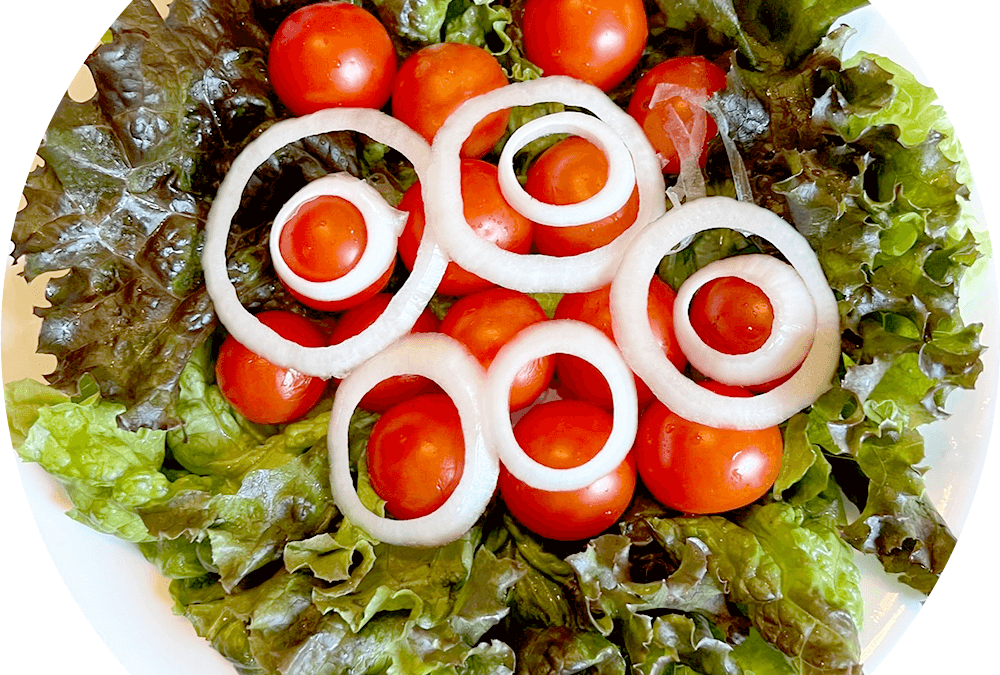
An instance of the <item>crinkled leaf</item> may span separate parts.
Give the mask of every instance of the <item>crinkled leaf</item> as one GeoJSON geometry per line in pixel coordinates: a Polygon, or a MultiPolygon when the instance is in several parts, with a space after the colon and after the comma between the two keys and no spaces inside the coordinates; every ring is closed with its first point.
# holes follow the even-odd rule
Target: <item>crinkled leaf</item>
{"type": "Polygon", "coordinates": [[[575,632],[563,627],[551,627],[543,629],[530,629],[525,632],[525,636],[517,652],[517,675],[562,675],[568,673],[587,673],[593,675],[625,675],[627,666],[624,658],[616,645],[597,632],[575,632]]]}
{"type": "Polygon", "coordinates": [[[655,618],[644,615],[635,615],[625,624],[625,640],[633,666],[633,671],[645,675],[653,675],[664,672],[683,673],[687,675],[743,675],[734,657],[732,645],[716,636],[709,621],[700,615],[666,614],[655,618]]]}

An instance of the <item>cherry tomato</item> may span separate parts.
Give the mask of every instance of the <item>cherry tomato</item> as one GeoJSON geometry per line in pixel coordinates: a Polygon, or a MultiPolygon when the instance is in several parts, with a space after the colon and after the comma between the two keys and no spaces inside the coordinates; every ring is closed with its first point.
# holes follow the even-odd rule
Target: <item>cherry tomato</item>
{"type": "MultiPolygon", "coordinates": [[[[573,397],[587,400],[607,409],[612,409],[611,391],[605,379],[595,367],[583,360],[567,354],[557,354],[556,367],[559,382],[573,397]]],[[[650,325],[667,358],[679,369],[684,369],[686,359],[677,341],[673,327],[673,307],[677,292],[657,277],[653,277],[649,287],[648,309],[650,325]]],[[[590,292],[564,295],[557,306],[554,317],[558,319],[573,319],[585,322],[599,329],[613,339],[610,303],[610,285],[590,292]]],[[[636,375],[635,380],[640,409],[655,398],[647,385],[636,375]]]]}
{"type": "Polygon", "coordinates": [[[364,9],[346,2],[321,2],[303,7],[290,14],[280,25],[272,39],[268,57],[268,74],[278,97],[295,115],[303,115],[330,107],[351,107],[382,108],[389,100],[397,65],[396,53],[388,32],[376,18],[364,9]]]}
{"type": "MultiPolygon", "coordinates": [[[[431,380],[417,375],[400,375],[382,381],[362,397],[359,406],[364,409],[375,412],[383,412],[399,402],[426,392],[435,386],[431,380]]],[[[380,293],[361,304],[346,311],[339,317],[330,337],[330,344],[339,344],[349,338],[359,334],[373,323],[385,310],[392,298],[392,294],[380,293]]],[[[439,322],[430,310],[425,309],[418,318],[410,332],[433,332],[437,330],[439,322]]]]}
{"type": "MultiPolygon", "coordinates": [[[[254,353],[231,336],[227,336],[220,348],[215,368],[217,382],[224,397],[248,420],[263,424],[279,424],[293,421],[303,416],[321,399],[326,390],[326,382],[320,378],[277,366],[254,353]]],[[[326,345],[326,339],[318,327],[302,316],[282,310],[273,310],[257,314],[258,319],[281,336],[307,347],[321,347],[326,345]]]]}
{"type": "Polygon", "coordinates": [[[648,35],[647,17],[642,0],[527,0],[523,12],[523,34],[527,58],[540,67],[545,75],[568,75],[590,83],[606,91],[615,87],[636,67],[645,47],[648,35]]]}
{"type": "MultiPolygon", "coordinates": [[[[462,103],[471,98],[507,85],[508,80],[496,58],[486,50],[477,46],[463,43],[438,43],[419,50],[405,60],[398,71],[392,93],[392,114],[431,142],[447,117],[462,103]]],[[[489,115],[476,125],[461,149],[464,157],[480,157],[490,151],[506,131],[509,111],[503,110],[489,115]]]]}
{"type": "MultiPolygon", "coordinates": [[[[571,136],[555,144],[542,153],[528,169],[525,189],[532,197],[547,203],[561,205],[579,203],[597,194],[607,181],[608,167],[607,159],[597,146],[582,137],[571,136]]],[[[555,256],[568,256],[586,252],[602,246],[612,241],[635,221],[640,206],[637,187],[626,204],[615,213],[595,222],[579,226],[557,227],[534,224],[534,246],[540,253],[555,256]]]]}
{"type": "Polygon", "coordinates": [[[301,303],[312,308],[328,312],[340,312],[360,304],[382,291],[389,282],[395,267],[394,259],[385,272],[369,286],[358,294],[341,300],[325,301],[316,300],[302,294],[286,286],[286,290],[301,303]]]}
{"type": "MultiPolygon", "coordinates": [[[[650,104],[658,84],[673,84],[704,92],[709,96],[726,87],[726,73],[702,56],[681,56],[665,60],[649,70],[639,79],[626,110],[640,124],[653,147],[661,157],[664,172],[677,174],[680,170],[680,157],[665,127],[670,106],[674,109],[688,131],[692,130],[695,113],[688,103],[678,97],[659,102],[650,109],[650,104]]],[[[703,167],[706,160],[709,141],[717,134],[718,129],[712,117],[706,114],[706,134],[699,160],[703,167]]]]}
{"type": "MultiPolygon", "coordinates": [[[[721,513],[747,505],[765,494],[773,484],[779,473],[783,451],[782,435],[778,426],[755,431],[718,429],[688,421],[675,414],[659,401],[654,401],[641,417],[634,450],[640,478],[655,498],[667,507],[691,514],[721,513]]],[[[703,386],[728,396],[750,396],[749,392],[734,387],[707,382],[703,386]]]]}
{"type": "Polygon", "coordinates": [[[440,507],[458,486],[464,467],[464,441],[460,417],[454,404],[446,394],[425,394],[399,403],[384,413],[373,426],[367,446],[367,465],[372,486],[377,495],[386,502],[386,512],[398,519],[412,519],[431,513],[440,507]]]}
{"type": "MultiPolygon", "coordinates": [[[[497,166],[481,160],[464,159],[461,165],[461,191],[464,203],[465,218],[477,234],[504,249],[521,254],[530,253],[532,243],[532,223],[509,205],[500,191],[497,166]]],[[[412,270],[419,244],[425,227],[424,207],[419,182],[408,189],[397,208],[409,212],[409,218],[399,241],[398,249],[401,258],[408,269],[412,270]]],[[[464,295],[494,287],[494,284],[464,270],[453,262],[449,262],[438,292],[447,295],[464,295]]]]}
{"type": "Polygon", "coordinates": [[[692,326],[697,334],[707,345],[720,352],[733,355],[750,353],[760,348],[770,336],[774,317],[772,306],[767,296],[758,286],[738,277],[720,277],[707,282],[695,294],[690,305],[689,314],[692,326]]]}
{"type": "MultiPolygon", "coordinates": [[[[631,453],[614,471],[586,487],[577,490],[551,492],[530,487],[515,477],[502,466],[498,483],[501,496],[514,517],[535,533],[551,539],[570,541],[594,537],[613,525],[621,516],[631,502],[636,484],[636,465],[631,453]]],[[[515,439],[530,457],[541,464],[554,468],[570,468],[581,465],[595,456],[610,436],[613,418],[610,413],[587,402],[563,399],[543,403],[533,407],[514,426],[515,439]]]]}
{"type": "MultiPolygon", "coordinates": [[[[499,350],[525,328],[548,319],[536,300],[526,294],[503,288],[495,288],[462,297],[450,307],[440,326],[440,331],[454,338],[466,346],[485,368],[489,367],[499,350]]],[[[510,400],[511,410],[519,410],[529,405],[548,388],[554,372],[554,357],[548,356],[528,362],[516,375],[511,389],[510,400]]]]}
{"type": "Polygon", "coordinates": [[[295,274],[310,281],[321,282],[334,280],[342,277],[354,268],[364,252],[367,242],[367,229],[361,212],[350,202],[340,197],[325,194],[302,205],[283,227],[279,239],[279,248],[282,258],[295,274]]]}

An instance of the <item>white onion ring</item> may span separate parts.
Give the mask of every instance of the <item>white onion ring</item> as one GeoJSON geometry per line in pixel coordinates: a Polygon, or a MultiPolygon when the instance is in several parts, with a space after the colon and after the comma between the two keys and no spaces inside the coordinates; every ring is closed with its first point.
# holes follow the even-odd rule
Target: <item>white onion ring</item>
{"type": "Polygon", "coordinates": [[[408,214],[391,207],[377,190],[368,183],[349,174],[344,172],[325,176],[310,182],[291,197],[283,206],[275,218],[270,233],[269,244],[272,262],[279,277],[292,291],[316,301],[325,302],[344,300],[364,291],[382,277],[394,262],[397,249],[397,241],[407,221],[408,214]],[[362,255],[353,268],[339,278],[321,282],[311,281],[300,276],[290,268],[280,251],[280,239],[283,229],[302,207],[314,199],[324,196],[335,196],[346,200],[359,210],[364,220],[367,242],[362,255]]]}
{"type": "Polygon", "coordinates": [[[826,280],[815,254],[803,236],[777,215],[753,204],[716,196],[695,200],[673,209],[645,229],[634,241],[622,262],[611,289],[611,303],[613,330],[626,361],[668,408],[685,419],[717,428],[754,430],[775,426],[814,402],[819,395],[829,388],[841,356],[839,313],[836,300],[826,280]],[[649,282],[663,255],[689,236],[713,228],[726,228],[752,233],[768,239],[794,267],[805,283],[816,310],[816,327],[812,345],[801,367],[786,381],[774,389],[752,398],[741,398],[722,396],[700,386],[683,375],[666,357],[646,321],[636,318],[645,316],[649,282]]]}
{"type": "Polygon", "coordinates": [[[491,440],[505,467],[517,478],[533,488],[550,491],[569,491],[585,487],[615,470],[625,458],[634,443],[638,420],[638,406],[634,378],[613,341],[597,328],[579,321],[563,319],[540,322],[522,330],[498,352],[487,373],[485,412],[491,440]],[[543,465],[527,455],[514,438],[509,411],[510,390],[514,379],[526,362],[556,353],[565,353],[584,359],[596,366],[607,381],[612,393],[614,419],[611,435],[598,453],[583,465],[567,469],[557,469],[543,465]]]}
{"type": "Polygon", "coordinates": [[[816,330],[816,315],[812,299],[802,279],[791,266],[772,256],[761,254],[733,256],[710,263],[693,274],[681,285],[674,304],[673,323],[679,346],[690,364],[705,376],[724,384],[740,386],[762,384],[786,375],[796,368],[809,351],[816,330]],[[770,336],[757,350],[744,354],[728,354],[717,351],[705,343],[692,326],[689,315],[690,305],[697,291],[709,281],[726,277],[737,277],[756,285],[768,298],[774,311],[770,336]]]}
{"type": "Polygon", "coordinates": [[[442,545],[459,538],[472,527],[484,511],[495,491],[499,474],[499,458],[487,448],[482,420],[482,384],[485,379],[484,369],[462,344],[441,333],[418,333],[409,335],[359,366],[339,385],[334,401],[328,433],[331,489],[336,505],[347,519],[378,540],[395,545],[430,547],[442,545]],[[373,387],[386,378],[403,374],[421,375],[436,381],[451,398],[459,412],[465,444],[464,469],[456,489],[439,508],[430,514],[412,519],[398,520],[381,517],[367,509],[361,502],[350,471],[348,437],[351,417],[362,397],[373,387]]]}
{"type": "Polygon", "coordinates": [[[627,203],[635,187],[635,170],[629,150],[611,128],[596,117],[577,112],[559,112],[534,119],[518,128],[506,142],[499,158],[499,181],[502,194],[509,204],[523,216],[539,224],[555,227],[577,226],[591,223],[614,214],[627,203]],[[599,192],[580,202],[569,204],[550,204],[534,198],[525,191],[515,175],[513,163],[515,154],[530,142],[551,134],[571,134],[584,138],[598,147],[608,160],[608,178],[599,192]]]}
{"type": "Polygon", "coordinates": [[[404,124],[374,109],[335,108],[277,122],[246,147],[235,160],[220,187],[207,219],[205,245],[202,257],[206,286],[220,320],[234,338],[260,356],[279,366],[322,378],[341,377],[409,331],[429,301],[443,276],[448,260],[436,243],[433,233],[425,232],[410,276],[379,318],[363,332],[337,345],[315,348],[304,347],[282,337],[262,323],[243,307],[229,278],[226,261],[227,242],[232,220],[239,206],[244,188],[257,168],[283,146],[309,136],[340,130],[355,130],[398,150],[412,162],[418,177],[426,179],[430,158],[429,146],[423,138],[404,124]]]}
{"type": "Polygon", "coordinates": [[[428,226],[426,231],[434,231],[446,252],[461,268],[504,287],[523,292],[582,292],[596,289],[611,282],[623,252],[639,230],[665,211],[665,186],[658,159],[643,131],[633,118],[615,104],[598,88],[570,77],[552,76],[508,85],[468,100],[449,116],[435,136],[431,151],[430,180],[424,184],[428,226]],[[492,112],[516,106],[527,106],[551,101],[588,109],[618,134],[632,156],[640,199],[638,216],[634,224],[609,244],[589,252],[567,257],[516,254],[502,249],[477,235],[465,220],[461,189],[460,148],[477,123],[492,112]]]}

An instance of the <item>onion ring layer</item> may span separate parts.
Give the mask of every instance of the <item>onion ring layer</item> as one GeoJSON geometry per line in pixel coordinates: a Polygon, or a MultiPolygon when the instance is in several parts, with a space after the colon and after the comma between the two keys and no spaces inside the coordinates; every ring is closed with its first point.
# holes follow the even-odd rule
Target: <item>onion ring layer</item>
{"type": "Polygon", "coordinates": [[[741,429],[761,429],[777,425],[814,402],[819,395],[829,388],[841,356],[839,311],[835,297],[826,280],[815,254],[803,236],[773,212],[755,205],[723,197],[706,197],[675,207],[644,230],[628,250],[611,288],[611,307],[614,334],[626,361],[668,408],[685,419],[718,428],[741,429]],[[812,345],[801,367],[786,381],[772,390],[751,398],[738,398],[719,395],[686,378],[664,355],[646,321],[637,319],[645,316],[649,282],[664,254],[688,237],[713,228],[727,228],[751,233],[768,239],[792,265],[804,281],[814,304],[816,324],[812,345]]]}
{"type": "Polygon", "coordinates": [[[485,409],[491,440],[505,467],[517,478],[533,488],[551,491],[569,491],[585,487],[615,470],[625,458],[634,443],[638,421],[638,406],[634,378],[614,343],[600,330],[580,321],[562,319],[546,321],[525,328],[498,352],[487,373],[485,409]],[[557,469],[543,465],[527,455],[515,439],[509,414],[509,401],[511,386],[519,370],[531,360],[556,353],[566,353],[586,360],[598,368],[609,384],[612,394],[614,418],[611,435],[597,455],[582,465],[567,469],[557,469]]]}
{"type": "Polygon", "coordinates": [[[336,505],[348,520],[379,540],[390,544],[425,547],[442,545],[459,538],[475,524],[494,494],[499,474],[499,463],[496,454],[488,449],[482,421],[482,384],[486,376],[482,367],[461,343],[445,335],[436,333],[420,333],[407,336],[356,368],[339,386],[331,414],[328,437],[331,488],[336,505]],[[431,514],[408,520],[396,520],[379,516],[366,508],[361,502],[350,471],[348,437],[351,417],[364,394],[384,379],[401,374],[421,375],[436,381],[451,398],[459,412],[465,445],[464,470],[456,488],[443,504],[431,514]]]}
{"type": "Polygon", "coordinates": [[[323,110],[301,117],[284,120],[274,124],[245,148],[235,160],[220,187],[207,219],[205,245],[202,258],[206,287],[221,321],[235,338],[254,352],[276,365],[323,378],[340,377],[408,332],[429,301],[441,280],[448,261],[431,233],[425,231],[412,273],[380,317],[365,331],[337,345],[309,349],[283,337],[264,325],[242,306],[227,271],[226,250],[231,223],[239,207],[243,191],[256,169],[281,147],[309,136],[341,130],[358,131],[401,152],[412,162],[418,177],[426,179],[430,158],[429,147],[424,139],[404,124],[376,110],[347,108],[323,110]]]}
{"type": "Polygon", "coordinates": [[[582,292],[596,289],[610,282],[618,266],[622,254],[637,232],[665,211],[665,187],[658,159],[643,131],[633,119],[597,88],[570,77],[552,76],[505,86],[468,100],[450,115],[435,136],[431,151],[430,181],[424,183],[428,225],[425,231],[433,231],[448,255],[462,268],[501,286],[523,292],[582,292]],[[640,199],[639,211],[635,224],[606,246],[574,256],[560,257],[511,253],[478,236],[467,224],[460,188],[460,149],[476,124],[492,112],[516,106],[527,106],[550,101],[586,108],[618,134],[632,156],[640,199]]]}
{"type": "Polygon", "coordinates": [[[772,256],[761,254],[752,254],[731,257],[713,262],[698,270],[681,285],[674,304],[673,323],[679,346],[691,365],[705,376],[722,383],[740,386],[762,384],[786,375],[797,367],[808,353],[815,333],[816,317],[813,301],[803,281],[791,266],[772,256]],[[705,343],[692,326],[689,315],[690,305],[697,291],[709,281],[726,277],[737,277],[756,285],[768,298],[775,314],[769,338],[755,351],[744,354],[728,354],[717,351],[705,343]]]}

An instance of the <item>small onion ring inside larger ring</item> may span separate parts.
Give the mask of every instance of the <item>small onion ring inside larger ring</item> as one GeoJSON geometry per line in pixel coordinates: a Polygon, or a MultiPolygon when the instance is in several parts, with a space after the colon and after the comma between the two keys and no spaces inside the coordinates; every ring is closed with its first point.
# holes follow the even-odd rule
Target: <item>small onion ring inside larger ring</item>
{"type": "Polygon", "coordinates": [[[379,318],[363,332],[337,345],[309,349],[282,337],[263,324],[244,308],[229,277],[226,252],[232,220],[238,210],[244,189],[258,167],[282,147],[305,137],[340,130],[357,131],[399,151],[411,161],[418,176],[423,179],[427,176],[430,158],[429,146],[421,136],[401,122],[377,110],[348,108],[332,108],[275,123],[248,145],[236,158],[221,184],[207,219],[202,260],[206,287],[219,319],[236,340],[275,365],[322,378],[343,377],[353,368],[408,332],[433,295],[445,271],[447,259],[428,228],[421,242],[414,267],[409,277],[379,318]]]}
{"type": "Polygon", "coordinates": [[[814,402],[819,395],[828,389],[841,357],[840,320],[837,303],[814,252],[802,235],[773,212],[753,204],[717,196],[698,199],[672,209],[645,229],[634,241],[622,262],[611,289],[611,303],[613,330],[626,361],[668,408],[685,419],[718,428],[753,430],[778,425],[814,402]],[[663,255],[691,236],[713,228],[725,228],[752,233],[768,239],[793,266],[802,278],[812,298],[816,313],[816,328],[811,348],[803,363],[790,378],[772,390],[750,398],[738,398],[719,395],[695,383],[678,370],[663,354],[647,322],[636,320],[645,314],[649,283],[663,255]]]}
{"type": "Polygon", "coordinates": [[[505,467],[517,478],[533,488],[550,491],[569,491],[585,487],[615,470],[626,457],[634,442],[638,423],[638,407],[634,378],[614,343],[600,330],[580,321],[562,319],[539,322],[524,329],[500,350],[487,371],[485,412],[492,441],[505,467]],[[515,377],[526,362],[555,353],[566,353],[586,360],[596,367],[606,379],[612,392],[614,420],[611,434],[602,449],[586,463],[569,469],[557,469],[543,465],[527,455],[514,438],[509,412],[510,390],[515,377]]]}
{"type": "Polygon", "coordinates": [[[703,375],[724,384],[741,386],[761,384],[782,377],[796,368],[807,355],[815,334],[816,316],[812,299],[800,276],[791,266],[772,256],[761,254],[748,254],[717,260],[696,271],[680,287],[674,304],[673,323],[679,346],[691,365],[703,375]],[[690,305],[697,292],[709,281],[727,277],[737,277],[755,285],[767,296],[773,310],[773,322],[770,335],[758,349],[745,354],[728,354],[717,351],[704,342],[693,327],[690,318],[690,305]]]}
{"type": "Polygon", "coordinates": [[[499,474],[499,464],[496,454],[488,449],[483,431],[481,410],[482,390],[485,373],[482,367],[463,345],[446,335],[435,333],[419,333],[406,336],[357,368],[339,385],[331,414],[328,437],[331,488],[336,505],[347,519],[380,541],[396,545],[430,547],[442,545],[459,538],[472,527],[484,511],[495,491],[499,474]],[[435,380],[451,398],[459,412],[465,444],[464,470],[456,488],[443,504],[431,514],[407,520],[396,520],[379,516],[366,508],[361,502],[350,471],[348,437],[351,417],[364,394],[384,379],[399,374],[416,374],[435,380]]]}
{"type": "Polygon", "coordinates": [[[577,112],[561,112],[543,116],[530,121],[517,129],[506,142],[499,158],[499,181],[502,194],[509,204],[523,216],[537,223],[554,227],[583,225],[611,216],[627,203],[635,187],[635,169],[628,148],[608,125],[595,117],[577,112]],[[540,201],[527,193],[516,177],[513,164],[515,154],[529,143],[548,134],[573,134],[589,141],[599,148],[608,161],[608,178],[598,193],[580,202],[568,204],[552,204],[540,201]]]}
{"type": "Polygon", "coordinates": [[[313,300],[324,302],[343,300],[354,296],[368,288],[386,272],[395,259],[398,238],[407,220],[407,214],[390,206],[373,186],[349,174],[344,172],[325,176],[310,182],[296,193],[282,206],[274,220],[269,237],[269,246],[272,262],[279,277],[291,290],[313,300]],[[328,281],[310,281],[295,273],[289,266],[280,252],[280,239],[283,229],[302,207],[314,199],[324,196],[339,197],[349,202],[360,211],[364,221],[367,242],[360,258],[354,267],[341,277],[328,281]]]}

